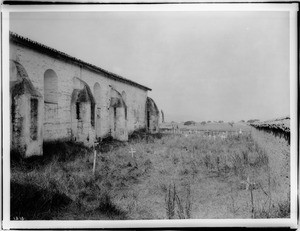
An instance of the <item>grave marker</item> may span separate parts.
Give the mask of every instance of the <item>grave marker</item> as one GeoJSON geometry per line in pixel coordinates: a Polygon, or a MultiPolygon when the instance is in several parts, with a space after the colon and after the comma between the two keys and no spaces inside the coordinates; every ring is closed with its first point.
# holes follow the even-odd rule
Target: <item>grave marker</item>
{"type": "Polygon", "coordinates": [[[133,156],[136,151],[136,150],[131,147],[130,151],[129,152],[132,156],[133,159],[133,156]]]}

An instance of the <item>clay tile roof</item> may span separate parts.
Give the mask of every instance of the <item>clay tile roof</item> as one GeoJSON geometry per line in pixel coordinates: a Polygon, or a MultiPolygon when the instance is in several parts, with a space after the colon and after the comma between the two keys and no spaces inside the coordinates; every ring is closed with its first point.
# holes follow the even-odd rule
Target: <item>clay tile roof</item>
{"type": "Polygon", "coordinates": [[[88,63],[57,50],[37,42],[24,37],[12,32],[10,32],[10,41],[12,41],[17,42],[35,49],[40,52],[43,52],[55,57],[56,58],[58,58],[72,62],[78,65],[83,66],[98,73],[102,74],[106,77],[115,80],[134,86],[147,91],[147,90],[151,91],[151,89],[145,86],[125,78],[121,76],[103,69],[92,64],[88,63]]]}

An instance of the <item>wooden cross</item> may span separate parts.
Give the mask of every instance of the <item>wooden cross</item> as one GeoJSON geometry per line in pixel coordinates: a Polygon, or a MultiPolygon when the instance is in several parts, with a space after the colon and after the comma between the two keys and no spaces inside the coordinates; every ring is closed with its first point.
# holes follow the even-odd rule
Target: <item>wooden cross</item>
{"type": "Polygon", "coordinates": [[[93,176],[95,174],[96,160],[97,151],[96,150],[96,146],[100,143],[98,142],[94,142],[94,151],[93,166],[93,176]]]}
{"type": "Polygon", "coordinates": [[[132,156],[133,159],[133,154],[137,151],[131,147],[130,151],[129,152],[132,156]]]}
{"type": "Polygon", "coordinates": [[[147,143],[148,143],[148,137],[146,132],[144,135],[144,136],[147,143]]]}

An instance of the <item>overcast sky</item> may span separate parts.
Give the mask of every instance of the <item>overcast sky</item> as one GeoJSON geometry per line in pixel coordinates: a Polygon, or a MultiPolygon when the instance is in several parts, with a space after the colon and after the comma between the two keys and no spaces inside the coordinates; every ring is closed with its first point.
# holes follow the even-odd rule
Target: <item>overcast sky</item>
{"type": "Polygon", "coordinates": [[[24,36],[98,66],[152,88],[148,95],[156,101],[158,107],[164,111],[167,121],[180,121],[193,120],[197,121],[210,120],[238,121],[242,119],[247,120],[253,118],[268,119],[289,114],[289,12],[218,12],[208,11],[186,12],[115,12],[41,13],[10,13],[10,30],[24,36]]]}

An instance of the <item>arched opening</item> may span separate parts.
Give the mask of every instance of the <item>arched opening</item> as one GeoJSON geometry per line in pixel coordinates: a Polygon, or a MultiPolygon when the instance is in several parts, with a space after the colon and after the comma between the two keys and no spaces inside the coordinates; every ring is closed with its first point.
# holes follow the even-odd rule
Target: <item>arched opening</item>
{"type": "Polygon", "coordinates": [[[118,140],[125,141],[129,140],[128,139],[127,125],[125,117],[125,111],[126,105],[124,101],[121,93],[120,93],[112,87],[111,88],[110,111],[110,130],[112,137],[118,140]]]}
{"type": "Polygon", "coordinates": [[[101,94],[100,89],[101,91],[100,86],[100,85],[97,81],[97,83],[95,83],[94,88],[94,92],[93,90],[95,98],[97,104],[100,104],[101,98],[100,92],[101,94]]]}
{"type": "Polygon", "coordinates": [[[83,142],[86,145],[92,145],[94,141],[95,136],[95,132],[94,128],[96,127],[95,115],[95,111],[96,101],[90,88],[88,84],[78,78],[74,77],[73,80],[73,91],[71,97],[71,125],[72,139],[79,142],[83,142]]]}
{"type": "Polygon", "coordinates": [[[155,104],[154,100],[149,97],[147,97],[146,106],[146,126],[147,130],[151,133],[154,133],[159,131],[159,111],[156,104],[155,104]]]}
{"type": "Polygon", "coordinates": [[[96,107],[95,114],[96,121],[95,125],[96,137],[101,137],[101,90],[99,82],[95,83],[94,88],[93,90],[96,103],[96,107]]]}
{"type": "Polygon", "coordinates": [[[47,140],[53,140],[58,139],[59,135],[57,132],[58,127],[59,129],[60,123],[58,116],[58,78],[56,74],[52,69],[49,69],[45,71],[44,76],[44,139],[47,140]]]}
{"type": "Polygon", "coordinates": [[[57,104],[58,102],[58,78],[56,74],[53,70],[49,69],[44,73],[44,102],[47,103],[53,103],[57,104]]]}

